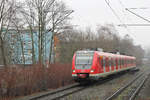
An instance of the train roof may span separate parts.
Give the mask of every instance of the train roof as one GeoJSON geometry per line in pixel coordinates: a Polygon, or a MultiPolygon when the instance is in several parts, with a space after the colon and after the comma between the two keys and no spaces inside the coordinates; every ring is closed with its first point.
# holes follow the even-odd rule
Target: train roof
{"type": "Polygon", "coordinates": [[[80,51],[76,51],[76,54],[88,53],[92,54],[96,53],[100,55],[109,57],[113,57],[116,58],[114,57],[124,58],[137,59],[135,57],[131,56],[124,55],[116,54],[105,52],[98,51],[90,50],[78,50],[80,51]]]}
{"type": "Polygon", "coordinates": [[[104,56],[113,57],[125,58],[136,59],[135,57],[131,56],[124,55],[116,54],[105,52],[94,51],[100,55],[104,56]]]}

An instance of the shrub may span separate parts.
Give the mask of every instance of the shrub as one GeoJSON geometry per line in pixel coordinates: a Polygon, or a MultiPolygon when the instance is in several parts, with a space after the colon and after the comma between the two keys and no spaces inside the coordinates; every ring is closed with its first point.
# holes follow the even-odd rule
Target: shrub
{"type": "Polygon", "coordinates": [[[43,91],[49,89],[53,89],[57,88],[73,83],[72,77],[71,74],[71,64],[49,64],[47,68],[38,64],[36,65],[34,65],[26,67],[20,67],[20,65],[18,65],[14,67],[8,67],[0,70],[0,99],[7,97],[10,98],[18,96],[22,96],[31,94],[37,92],[43,91]]]}

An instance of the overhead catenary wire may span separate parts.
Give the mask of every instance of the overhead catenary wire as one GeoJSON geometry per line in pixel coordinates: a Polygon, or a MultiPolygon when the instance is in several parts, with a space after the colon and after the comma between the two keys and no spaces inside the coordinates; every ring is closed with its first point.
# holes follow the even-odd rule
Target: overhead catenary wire
{"type": "Polygon", "coordinates": [[[150,20],[147,19],[133,12],[127,8],[126,9],[126,10],[138,17],[150,23],[150,20]]]}
{"type": "MultiPolygon", "coordinates": [[[[150,24],[126,24],[126,26],[150,26],[150,24]]],[[[125,26],[123,24],[119,24],[118,26],[125,26]]]]}
{"type": "Polygon", "coordinates": [[[124,23],[115,11],[110,5],[110,3],[106,0],[105,1],[107,5],[108,5],[110,9],[116,17],[120,22],[121,24],[122,22],[122,24],[129,33],[131,34],[130,30],[127,28],[126,24],[124,24],[124,23]]]}
{"type": "Polygon", "coordinates": [[[127,17],[127,20],[130,20],[130,23],[132,19],[129,18],[129,16],[126,16],[129,14],[126,14],[126,9],[125,11],[126,6],[124,4],[121,0],[118,0],[119,3],[123,9],[122,12],[125,14],[123,14],[126,19],[127,17]]]}
{"type": "MultiPolygon", "coordinates": [[[[127,10],[125,8],[127,7],[124,4],[121,0],[118,0],[119,3],[123,9],[123,11],[122,11],[124,14],[123,14],[125,16],[125,18],[127,18],[127,21],[128,19],[130,20],[131,23],[131,19],[129,19],[129,17],[128,16],[126,16],[125,11],[127,10]]],[[[122,24],[122,25],[121,24],[117,26],[121,26],[124,27],[124,25],[127,27],[128,26],[128,24],[122,24]]],[[[130,33],[131,33],[130,30],[127,28],[127,30],[130,33]]],[[[135,37],[136,37],[133,33],[132,35],[135,37]]],[[[131,34],[130,34],[131,35],[131,34]]]]}
{"type": "Polygon", "coordinates": [[[106,0],[105,1],[106,3],[109,7],[118,20],[122,23],[123,23],[121,19],[115,11],[110,5],[110,3],[106,0]]]}

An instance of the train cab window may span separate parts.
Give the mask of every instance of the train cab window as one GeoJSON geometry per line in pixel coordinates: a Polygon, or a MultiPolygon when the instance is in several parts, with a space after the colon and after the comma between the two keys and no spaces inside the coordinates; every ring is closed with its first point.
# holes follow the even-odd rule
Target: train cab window
{"type": "Polygon", "coordinates": [[[93,55],[91,54],[77,54],[76,57],[76,62],[75,60],[76,65],[91,65],[93,60],[93,55]]]}

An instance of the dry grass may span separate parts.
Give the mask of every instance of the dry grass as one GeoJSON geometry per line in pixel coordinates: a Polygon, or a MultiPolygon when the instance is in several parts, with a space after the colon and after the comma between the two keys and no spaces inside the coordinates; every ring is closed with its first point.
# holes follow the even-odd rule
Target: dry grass
{"type": "Polygon", "coordinates": [[[43,67],[39,65],[35,65],[28,67],[9,67],[2,70],[0,70],[0,99],[7,100],[9,99],[5,99],[6,97],[10,99],[10,98],[18,96],[22,96],[27,95],[38,92],[43,91],[49,89],[53,89],[57,88],[73,83],[72,77],[71,74],[71,64],[52,64],[47,68],[43,67]]]}

